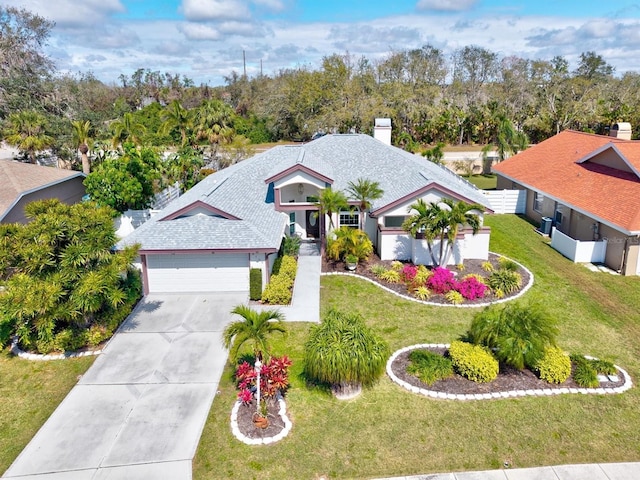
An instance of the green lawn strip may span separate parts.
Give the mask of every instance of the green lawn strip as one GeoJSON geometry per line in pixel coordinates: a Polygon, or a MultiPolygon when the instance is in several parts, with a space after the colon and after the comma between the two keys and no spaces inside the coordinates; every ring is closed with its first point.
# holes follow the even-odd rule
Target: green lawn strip
{"type": "Polygon", "coordinates": [[[469,177],[465,176],[464,178],[468,181],[473,184],[480,189],[485,190],[489,190],[496,189],[497,185],[497,179],[496,175],[485,175],[477,174],[469,177]]]}
{"type": "Polygon", "coordinates": [[[0,356],[0,472],[4,472],[10,465],[76,383],[78,379],[91,365],[95,357],[49,361],[29,361],[15,357],[4,351],[0,356]]]}
{"type": "MultiPolygon", "coordinates": [[[[368,478],[438,472],[500,468],[506,460],[514,467],[522,467],[574,463],[639,461],[640,457],[640,395],[635,388],[621,395],[569,395],[469,402],[437,401],[404,391],[386,377],[356,400],[341,403],[321,390],[309,390],[299,376],[302,369],[302,347],[310,325],[291,323],[289,336],[275,343],[275,353],[289,355],[294,361],[288,407],[294,426],[289,436],[277,444],[263,447],[248,447],[233,438],[229,425],[230,410],[236,395],[228,373],[222,381],[207,422],[194,463],[194,478],[317,478],[323,474],[331,478],[368,478]]],[[[545,239],[532,232],[534,227],[517,216],[489,216],[485,222],[493,228],[491,249],[505,254],[525,264],[536,276],[536,283],[524,300],[543,302],[560,320],[560,345],[563,349],[608,358],[623,367],[637,380],[640,376],[640,317],[635,308],[640,288],[639,280],[592,272],[564,258],[548,246],[545,239]]],[[[321,278],[321,310],[333,307],[361,312],[370,326],[381,332],[393,350],[407,345],[426,342],[451,342],[467,328],[475,310],[426,306],[397,298],[360,279],[333,276],[321,278]]]]}

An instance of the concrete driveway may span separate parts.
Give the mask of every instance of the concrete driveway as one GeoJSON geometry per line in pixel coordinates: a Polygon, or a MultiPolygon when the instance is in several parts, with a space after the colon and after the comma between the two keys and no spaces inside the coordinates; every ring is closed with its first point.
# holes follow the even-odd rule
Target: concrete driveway
{"type": "Polygon", "coordinates": [[[56,480],[150,479],[154,478],[191,479],[192,461],[228,355],[222,344],[222,331],[231,319],[230,310],[236,305],[247,301],[247,294],[164,294],[148,296],[139,304],[93,365],[80,380],[7,471],[3,477],[56,480]]]}

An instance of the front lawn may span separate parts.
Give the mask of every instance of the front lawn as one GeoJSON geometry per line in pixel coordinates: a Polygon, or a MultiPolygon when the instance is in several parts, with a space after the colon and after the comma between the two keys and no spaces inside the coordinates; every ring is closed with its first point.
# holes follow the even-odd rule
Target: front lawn
{"type": "MultiPolygon", "coordinates": [[[[506,460],[514,467],[576,463],[640,461],[640,395],[635,388],[621,395],[566,395],[555,397],[526,397],[507,400],[462,402],[433,400],[411,393],[392,383],[385,375],[376,386],[354,401],[340,402],[323,391],[307,389],[302,378],[302,348],[310,326],[306,324],[290,324],[290,335],[284,339],[276,338],[275,353],[289,355],[294,361],[291,374],[292,386],[286,399],[294,426],[289,436],[277,444],[259,447],[243,445],[230,433],[229,416],[236,394],[231,379],[231,368],[226,370],[203,433],[194,464],[194,478],[368,478],[438,472],[500,468],[506,460]]],[[[636,306],[640,293],[640,279],[592,272],[563,258],[535,233],[532,225],[514,215],[486,217],[486,223],[492,227],[491,249],[521,262],[533,272],[537,280],[524,299],[541,302],[560,320],[560,344],[564,349],[610,359],[629,372],[635,383],[640,377],[640,314],[636,306]]],[[[332,307],[359,312],[389,343],[393,350],[416,343],[449,343],[467,329],[475,310],[428,306],[403,300],[359,279],[340,276],[322,278],[321,305],[323,312],[332,307]]]]}
{"type": "Polygon", "coordinates": [[[50,361],[29,361],[10,355],[6,349],[0,355],[0,472],[4,472],[27,444],[71,389],[77,382],[78,376],[83,374],[93,362],[95,357],[50,361]]]}
{"type": "Polygon", "coordinates": [[[478,188],[484,190],[495,190],[497,187],[497,176],[494,174],[485,175],[479,174],[468,176],[463,176],[463,178],[473,184],[478,188]]]}

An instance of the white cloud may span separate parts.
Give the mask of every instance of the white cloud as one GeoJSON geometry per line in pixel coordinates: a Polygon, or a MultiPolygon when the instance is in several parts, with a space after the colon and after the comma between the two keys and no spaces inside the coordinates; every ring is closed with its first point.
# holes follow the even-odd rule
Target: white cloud
{"type": "Polygon", "coordinates": [[[428,10],[456,12],[468,10],[476,4],[478,0],[419,0],[416,6],[417,10],[428,10]]]}
{"type": "Polygon", "coordinates": [[[238,0],[183,0],[180,10],[188,21],[202,21],[226,19],[246,19],[250,17],[250,12],[245,2],[238,0]]]}
{"type": "Polygon", "coordinates": [[[125,12],[126,9],[120,0],[84,0],[80,1],[70,0],[5,0],[3,3],[7,6],[13,6],[35,12],[46,19],[53,20],[58,28],[78,27],[99,24],[112,14],[125,12]]]}
{"type": "Polygon", "coordinates": [[[219,40],[222,36],[219,30],[209,25],[200,23],[189,23],[180,24],[177,28],[184,34],[187,39],[200,41],[205,40],[219,40]]]}

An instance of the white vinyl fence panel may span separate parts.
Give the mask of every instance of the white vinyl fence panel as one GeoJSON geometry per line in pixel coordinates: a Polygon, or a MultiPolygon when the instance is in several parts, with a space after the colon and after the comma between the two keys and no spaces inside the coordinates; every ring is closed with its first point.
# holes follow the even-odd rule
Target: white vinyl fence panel
{"type": "Polygon", "coordinates": [[[489,202],[492,210],[497,214],[524,214],[526,211],[526,190],[490,190],[488,191],[483,191],[483,193],[489,202]]]}

